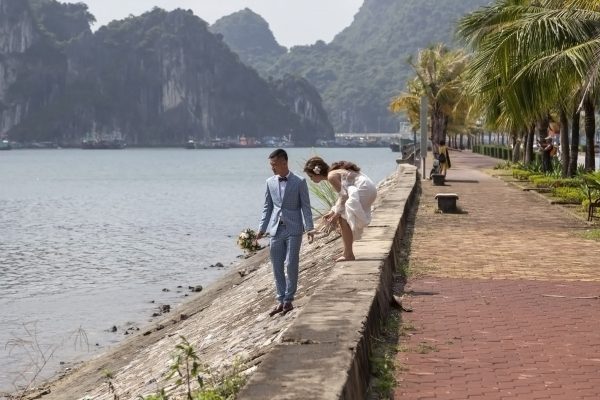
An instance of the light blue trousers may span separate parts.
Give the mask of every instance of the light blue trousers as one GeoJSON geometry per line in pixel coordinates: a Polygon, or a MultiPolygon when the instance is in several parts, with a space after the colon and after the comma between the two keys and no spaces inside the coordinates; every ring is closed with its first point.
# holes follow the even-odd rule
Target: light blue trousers
{"type": "Polygon", "coordinates": [[[293,301],[297,288],[299,265],[299,256],[302,239],[302,234],[298,235],[293,235],[289,234],[285,226],[280,224],[275,235],[270,239],[270,255],[275,282],[277,295],[276,297],[279,302],[289,302],[293,301]],[[287,269],[287,277],[285,272],[287,269]]]}

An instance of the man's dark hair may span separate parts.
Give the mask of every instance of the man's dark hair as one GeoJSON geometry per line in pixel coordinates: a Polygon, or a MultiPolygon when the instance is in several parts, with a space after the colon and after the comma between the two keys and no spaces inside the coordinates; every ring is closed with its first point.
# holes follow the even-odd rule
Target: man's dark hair
{"type": "Polygon", "coordinates": [[[282,158],[286,160],[284,161],[288,161],[288,156],[286,151],[282,149],[276,149],[269,155],[269,159],[280,158],[282,158]]]}

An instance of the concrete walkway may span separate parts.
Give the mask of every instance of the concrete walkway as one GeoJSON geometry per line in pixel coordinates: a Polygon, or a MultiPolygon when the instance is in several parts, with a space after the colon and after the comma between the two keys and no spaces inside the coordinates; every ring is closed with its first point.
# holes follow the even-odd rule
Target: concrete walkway
{"type": "Polygon", "coordinates": [[[451,152],[453,167],[448,173],[447,187],[432,186],[431,181],[422,181],[422,192],[417,213],[409,223],[414,229],[408,239],[410,247],[409,262],[411,273],[406,288],[405,304],[413,308],[415,312],[403,314],[399,345],[397,377],[398,384],[393,397],[398,400],[427,399],[487,399],[600,399],[600,242],[584,239],[581,234],[590,227],[557,206],[551,206],[536,194],[522,191],[481,171],[494,165],[499,161],[467,152],[451,152]],[[444,192],[459,193],[460,214],[436,214],[437,204],[433,195],[444,192]]]}

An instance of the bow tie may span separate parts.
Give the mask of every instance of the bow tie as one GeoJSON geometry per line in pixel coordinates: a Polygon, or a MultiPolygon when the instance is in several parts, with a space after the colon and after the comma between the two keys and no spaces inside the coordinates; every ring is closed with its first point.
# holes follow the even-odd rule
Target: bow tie
{"type": "Polygon", "coordinates": [[[278,177],[279,182],[286,181],[289,179],[286,177],[278,177]]]}

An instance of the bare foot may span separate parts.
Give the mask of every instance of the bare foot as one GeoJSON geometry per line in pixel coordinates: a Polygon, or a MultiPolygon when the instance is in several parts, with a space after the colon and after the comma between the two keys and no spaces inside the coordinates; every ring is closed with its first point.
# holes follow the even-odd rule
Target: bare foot
{"type": "Polygon", "coordinates": [[[349,257],[342,256],[338,258],[337,257],[336,262],[350,261],[354,261],[355,260],[355,256],[349,257]]]}

